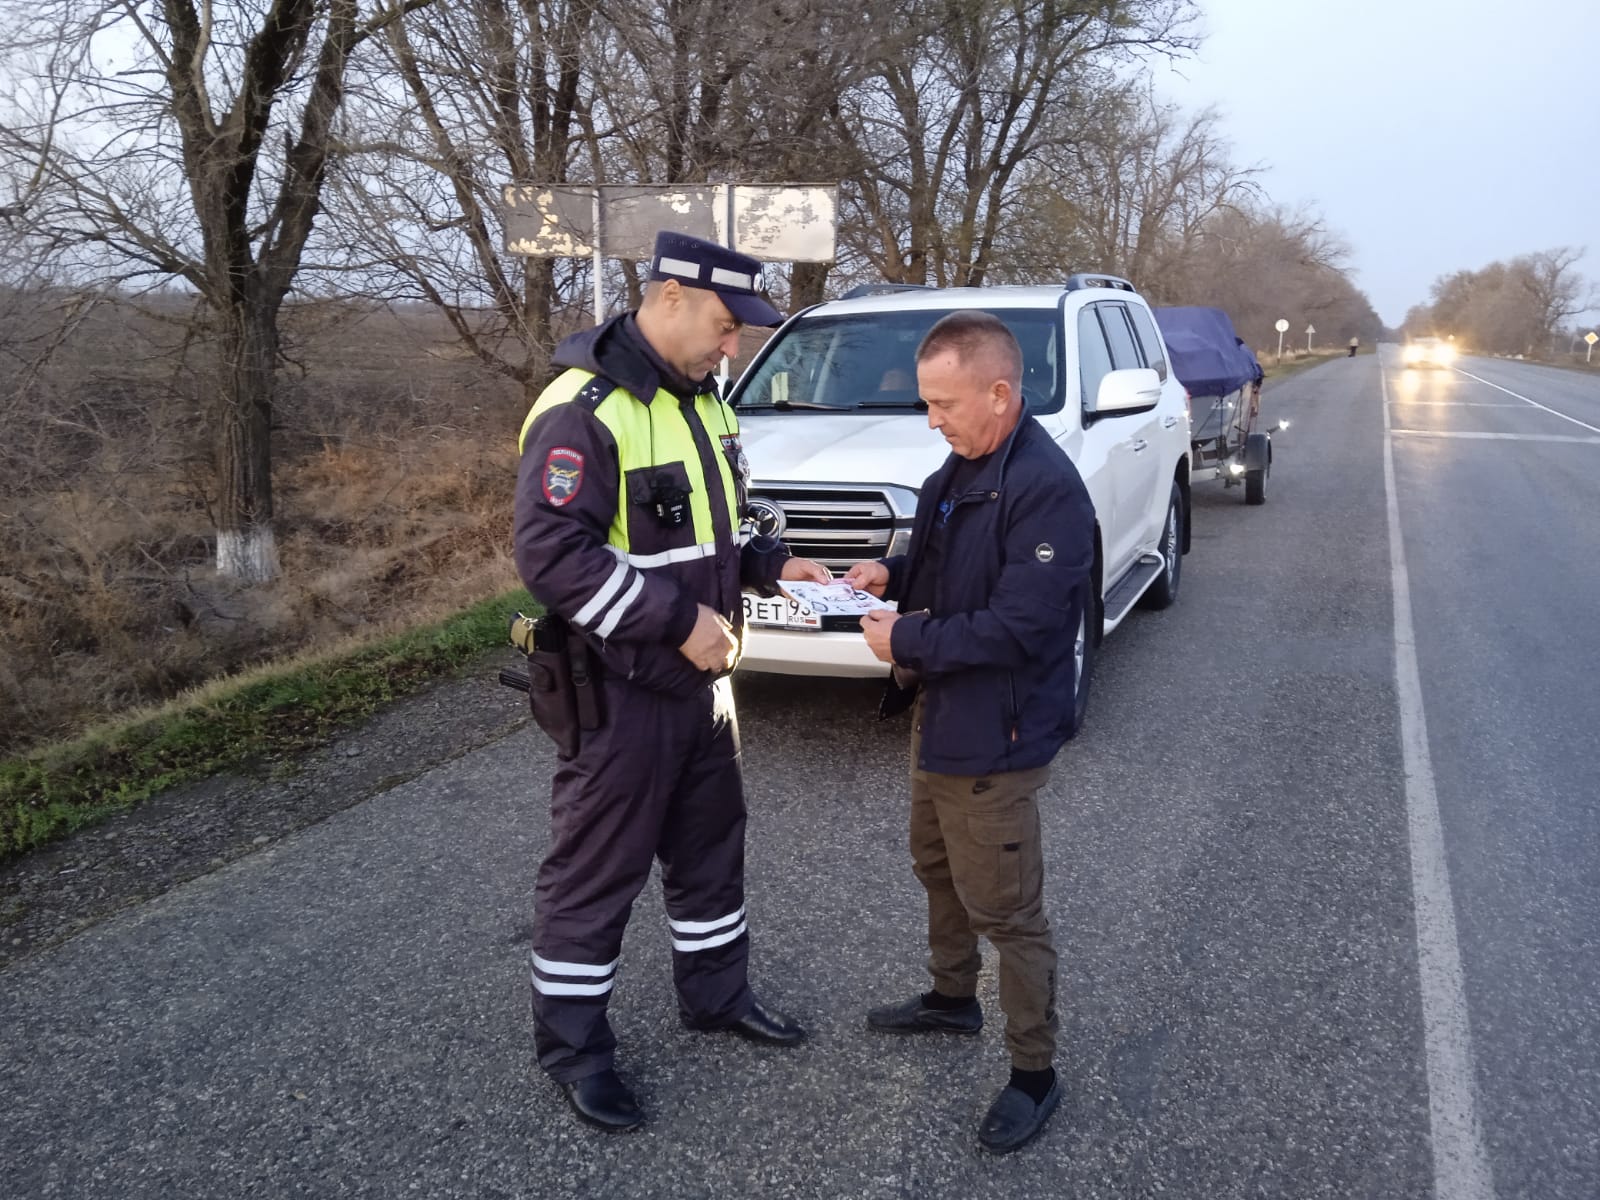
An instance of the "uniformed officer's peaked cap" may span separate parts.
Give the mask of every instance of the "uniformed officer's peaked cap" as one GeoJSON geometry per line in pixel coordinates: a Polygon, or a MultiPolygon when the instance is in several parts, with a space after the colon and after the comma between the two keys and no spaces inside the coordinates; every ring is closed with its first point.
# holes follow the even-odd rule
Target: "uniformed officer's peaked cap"
{"type": "Polygon", "coordinates": [[[662,231],[656,237],[650,277],[653,281],[675,279],[682,285],[710,290],[716,293],[737,320],[751,326],[777,326],[784,318],[760,293],[762,283],[761,266],[758,260],[714,243],[681,233],[662,231]]]}

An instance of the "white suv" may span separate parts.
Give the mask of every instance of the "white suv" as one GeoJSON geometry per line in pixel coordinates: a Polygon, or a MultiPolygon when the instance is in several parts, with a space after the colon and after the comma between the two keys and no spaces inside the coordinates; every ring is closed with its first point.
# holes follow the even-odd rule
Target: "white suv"
{"type": "MultiPolygon", "coordinates": [[[[880,287],[867,295],[818,305],[795,315],[774,335],[729,393],[740,419],[743,443],[754,469],[750,511],[757,533],[779,537],[797,555],[814,558],[840,573],[856,561],[901,553],[907,547],[919,487],[949,454],[945,439],[929,428],[916,386],[914,353],[923,336],[942,315],[960,309],[980,309],[1000,317],[1018,338],[1024,357],[1023,393],[1028,409],[1062,446],[1084,479],[1096,511],[1096,591],[1101,603],[1078,634],[1085,677],[1099,636],[1115,628],[1142,597],[1155,608],[1175,600],[1188,543],[1190,426],[1185,392],[1168,367],[1164,345],[1145,300],[1125,280],[1080,274],[1061,286],[939,289],[880,287]]],[[[812,675],[869,676],[888,669],[867,650],[857,619],[820,618],[781,597],[770,601],[747,593],[743,602],[748,631],[741,669],[812,675]]]]}

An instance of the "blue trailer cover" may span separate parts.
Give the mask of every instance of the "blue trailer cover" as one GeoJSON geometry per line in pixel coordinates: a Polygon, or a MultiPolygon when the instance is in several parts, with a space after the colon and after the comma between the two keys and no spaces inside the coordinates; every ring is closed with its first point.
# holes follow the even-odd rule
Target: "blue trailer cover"
{"type": "Polygon", "coordinates": [[[1226,313],[1216,308],[1196,306],[1153,308],[1154,315],[1168,349],[1174,374],[1192,396],[1224,396],[1262,378],[1262,369],[1253,352],[1238,338],[1226,313]]]}

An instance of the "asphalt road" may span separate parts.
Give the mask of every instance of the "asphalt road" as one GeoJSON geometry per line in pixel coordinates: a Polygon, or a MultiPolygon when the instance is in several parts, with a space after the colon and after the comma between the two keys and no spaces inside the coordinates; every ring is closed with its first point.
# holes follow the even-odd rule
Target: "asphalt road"
{"type": "Polygon", "coordinates": [[[1597,596],[1600,579],[1600,378],[1491,359],[1465,359],[1451,372],[1391,369],[1387,378],[1397,489],[1410,571],[1418,657],[1445,845],[1454,895],[1486,1153],[1500,1197],[1600,1196],[1600,820],[1595,809],[1600,780],[1597,596]]]}
{"type": "MultiPolygon", "coordinates": [[[[1101,651],[1089,726],[1059,757],[1044,807],[1049,902],[1062,964],[1062,1109],[1035,1145],[998,1161],[978,1154],[973,1131],[1007,1068],[997,1023],[961,1044],[882,1039],[863,1028],[864,1009],[923,986],[923,911],[905,847],[905,725],[873,721],[874,686],[749,676],[739,682],[750,807],[749,890],[756,988],[811,1027],[808,1044],[788,1053],[680,1030],[671,996],[665,916],[653,890],[636,907],[612,1008],[624,1071],[652,1117],[643,1133],[613,1139],[578,1127],[533,1064],[525,979],[531,881],[546,835],[547,746],[526,730],[470,753],[0,973],[0,1190],[8,1196],[1423,1197],[1433,1193],[1440,1066],[1428,1053],[1412,853],[1418,777],[1401,748],[1409,704],[1396,685],[1396,622],[1384,462],[1386,407],[1431,769],[1470,1040],[1464,1079],[1492,1195],[1583,1199],[1598,1193],[1596,767],[1595,496],[1600,430],[1585,429],[1458,372],[1401,372],[1384,349],[1271,385],[1268,416],[1290,416],[1263,508],[1214,482],[1196,485],[1194,546],[1175,608],[1131,617],[1101,651]]],[[[1600,382],[1514,364],[1464,360],[1464,370],[1600,428],[1600,382]]]]}

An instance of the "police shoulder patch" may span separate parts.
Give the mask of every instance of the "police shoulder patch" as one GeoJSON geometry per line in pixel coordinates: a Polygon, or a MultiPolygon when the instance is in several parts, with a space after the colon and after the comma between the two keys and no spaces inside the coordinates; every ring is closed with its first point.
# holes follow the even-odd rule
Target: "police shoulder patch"
{"type": "Polygon", "coordinates": [[[581,453],[569,447],[557,446],[549,451],[544,469],[542,486],[545,499],[551,504],[558,507],[566,505],[577,496],[581,486],[584,460],[581,453]]]}
{"type": "Polygon", "coordinates": [[[1048,543],[1041,543],[1036,548],[1035,553],[1036,559],[1042,563],[1048,563],[1052,561],[1055,553],[1052,546],[1048,543]]]}

